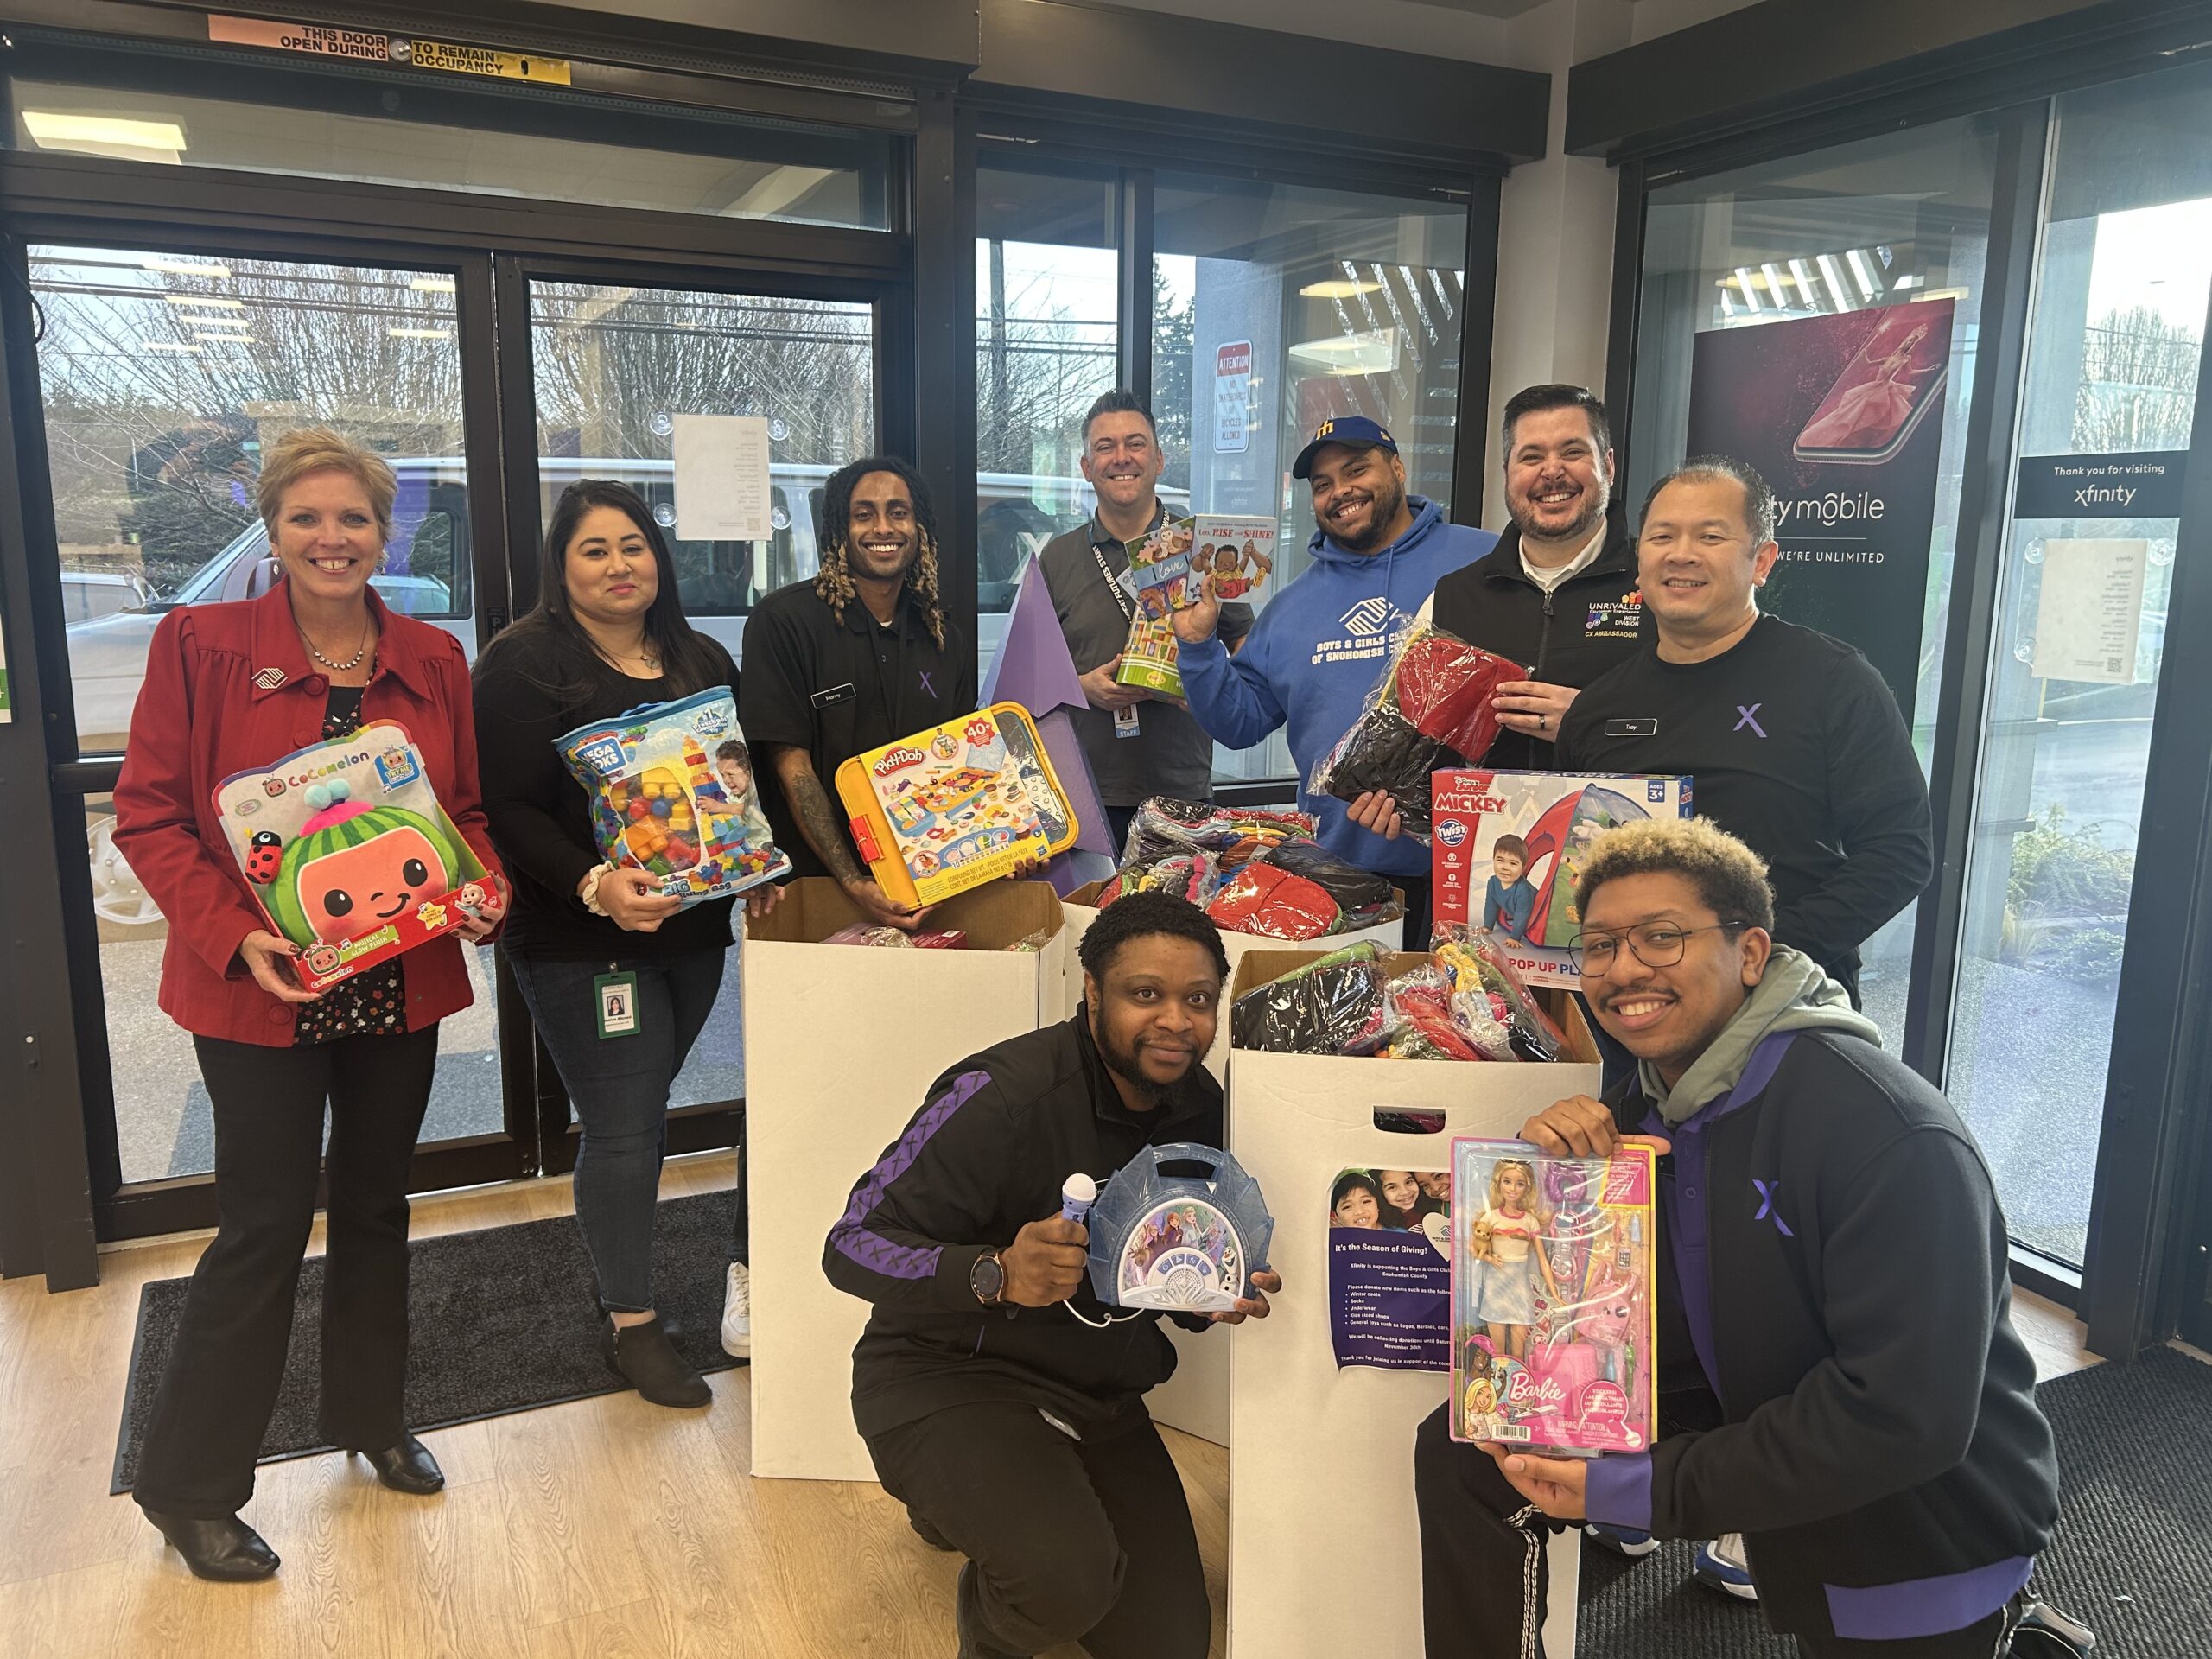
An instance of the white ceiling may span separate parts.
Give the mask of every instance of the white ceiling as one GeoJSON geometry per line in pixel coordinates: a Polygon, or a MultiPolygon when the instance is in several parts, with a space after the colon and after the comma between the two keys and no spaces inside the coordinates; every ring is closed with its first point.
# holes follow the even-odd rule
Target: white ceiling
{"type": "MultiPolygon", "coordinates": [[[[1167,12],[1308,36],[1319,52],[1335,44],[1360,44],[1515,67],[1557,67],[1560,50],[1571,32],[1573,38],[1595,43],[1594,52],[1649,39],[1743,7],[1752,0],[1076,0],[1114,9],[1167,12]]],[[[1591,45],[1574,53],[1576,58],[1594,54],[1591,45]]]]}

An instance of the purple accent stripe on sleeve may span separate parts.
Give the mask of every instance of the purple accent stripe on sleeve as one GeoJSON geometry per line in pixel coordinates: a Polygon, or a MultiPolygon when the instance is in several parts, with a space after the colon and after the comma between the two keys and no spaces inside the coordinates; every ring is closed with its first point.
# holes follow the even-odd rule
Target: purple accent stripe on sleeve
{"type": "Polygon", "coordinates": [[[979,1071],[960,1074],[948,1090],[913,1120],[903,1135],[855,1190],[846,1211],[831,1232],[837,1249],[861,1266],[884,1277],[924,1281],[935,1275],[941,1252],[937,1248],[921,1249],[901,1245],[865,1229],[861,1224],[883,1197],[887,1186],[912,1166],[931,1136],[964,1104],[992,1081],[988,1072],[979,1071]]]}
{"type": "Polygon", "coordinates": [[[2034,1563],[2031,1556],[2010,1558],[1961,1573],[1862,1587],[1824,1586],[1833,1628],[1837,1637],[1855,1640],[1891,1642],[1936,1636],[1969,1628],[1999,1611],[2026,1586],[2034,1563]]]}

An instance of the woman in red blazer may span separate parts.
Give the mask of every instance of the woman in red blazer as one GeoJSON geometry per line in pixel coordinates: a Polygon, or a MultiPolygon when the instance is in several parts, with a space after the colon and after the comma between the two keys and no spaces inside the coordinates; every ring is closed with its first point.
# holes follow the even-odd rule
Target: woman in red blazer
{"type": "Polygon", "coordinates": [[[213,795],[223,779],[378,719],[399,721],[420,749],[436,797],[493,877],[496,899],[464,931],[479,942],[494,931],[507,893],[480,809],[468,664],[454,637],[390,611],[367,584],[382,563],[397,485],[384,461],[332,430],[287,433],[264,454],[257,501],[285,578],[262,599],[172,610],[156,629],[115,797],[117,847],[169,922],[158,1002],[193,1038],[213,1113],[220,1226],[194,1272],[167,1372],[145,1433],[135,1498],[200,1577],[238,1581],[270,1576],[279,1558],[237,1513],[253,1493],[255,1462],[281,1381],[302,1255],[313,1223],[326,1103],[329,1105],[327,1246],[321,1338],[321,1424],[332,1443],[365,1456],[385,1485],[413,1494],[437,1491],[443,1475],[401,1417],[407,1339],[408,1169],[431,1088],[440,1020],[473,1001],[461,941],[450,934],[314,995],[291,972],[299,947],[269,930],[218,824],[213,795]]]}

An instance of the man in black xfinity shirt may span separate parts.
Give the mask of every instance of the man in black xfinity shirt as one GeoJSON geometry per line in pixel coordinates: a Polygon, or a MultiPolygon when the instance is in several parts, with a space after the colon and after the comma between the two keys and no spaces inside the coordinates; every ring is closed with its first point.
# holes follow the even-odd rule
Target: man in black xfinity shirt
{"type": "Polygon", "coordinates": [[[833,875],[872,921],[913,930],[921,912],[888,899],[856,856],[833,778],[842,760],[972,712],[978,702],[975,645],[943,608],[938,590],[938,541],[929,499],[919,474],[902,459],[873,456],[849,464],[825,480],[821,515],[822,567],[815,578],[779,589],[755,607],[746,627],[738,716],[747,741],[768,757],[758,789],[779,845],[791,859],[793,875],[833,875]]]}
{"type": "Polygon", "coordinates": [[[1697,811],[1738,836],[1768,863],[1776,897],[1775,938],[1810,956],[1859,1002],[1859,944],[1917,896],[1932,872],[1931,818],[1925,784],[1894,696],[1863,655],[1842,641],[1760,613],[1756,600],[1777,559],[1775,497],[1756,469],[1728,456],[1695,458],[1659,481],[1645,500],[1637,550],[1643,606],[1656,625],[1656,638],[1580,694],[1567,715],[1553,761],[1558,770],[1586,773],[1689,775],[1697,811]]]}
{"type": "MultiPolygon", "coordinates": [[[[1110,1309],[1092,1295],[1085,1270],[1087,1230],[1060,1214],[1063,1182],[1080,1172],[1101,1185],[1146,1146],[1182,1141],[1222,1145],[1223,1091],[1201,1064],[1214,1038],[1226,958],[1217,930],[1196,906],[1164,893],[1136,893],[1104,910],[1080,942],[1085,1004],[1069,1021],[1010,1039],[950,1066],[883,1158],[862,1177],[827,1242],[823,1268],[834,1285],[874,1305],[854,1357],[854,1414],[885,1490],[905,1503],[923,1539],[967,1555],[957,1597],[960,1659],[1007,1659],[1077,1641],[1096,1659],[1205,1659],[1211,1619],[1194,1529],[1180,1481],[1141,1397],[1173,1373],[1176,1352],[1152,1313],[1110,1309]]],[[[1262,1270],[1236,1311],[1175,1318],[1194,1326],[1265,1316],[1280,1278],[1262,1270]]]]}

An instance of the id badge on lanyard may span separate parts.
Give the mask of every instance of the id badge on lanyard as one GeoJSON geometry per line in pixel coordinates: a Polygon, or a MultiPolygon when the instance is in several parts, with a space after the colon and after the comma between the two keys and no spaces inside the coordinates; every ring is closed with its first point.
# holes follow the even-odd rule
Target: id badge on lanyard
{"type": "MultiPolygon", "coordinates": [[[[1133,621],[1135,582],[1133,570],[1128,569],[1117,577],[1111,570],[1094,541],[1091,547],[1095,560],[1126,620],[1133,621]]],[[[1132,705],[1115,711],[1114,729],[1116,739],[1136,738],[1141,734],[1138,707],[1132,705]]]]}

